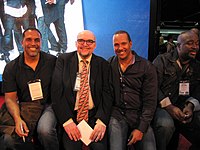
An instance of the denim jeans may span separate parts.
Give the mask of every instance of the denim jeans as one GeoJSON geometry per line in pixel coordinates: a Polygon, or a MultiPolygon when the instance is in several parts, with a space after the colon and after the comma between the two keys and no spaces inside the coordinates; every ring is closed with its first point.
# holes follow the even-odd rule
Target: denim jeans
{"type": "Polygon", "coordinates": [[[154,131],[157,145],[157,149],[160,150],[166,150],[168,143],[169,145],[170,140],[172,137],[175,130],[174,120],[173,119],[165,109],[157,108],[155,115],[154,121],[153,124],[154,131]]]}
{"type": "Polygon", "coordinates": [[[44,147],[45,150],[59,150],[59,144],[57,134],[56,128],[57,122],[54,112],[51,106],[47,106],[49,107],[46,107],[42,115],[39,120],[37,128],[38,137],[40,141],[44,147]]]}
{"type": "Polygon", "coordinates": [[[22,30],[21,28],[22,26],[25,31],[28,27],[29,29],[29,18],[27,17],[19,17],[21,18],[17,18],[15,19],[14,30],[14,34],[15,40],[19,53],[22,53],[23,52],[23,48],[21,43],[23,38],[22,35],[22,30]]]}
{"type": "Polygon", "coordinates": [[[9,15],[5,14],[4,17],[4,28],[5,28],[2,44],[4,52],[5,55],[9,56],[9,51],[13,49],[14,49],[13,40],[13,36],[12,31],[14,27],[15,19],[15,18],[9,15]]]}
{"type": "Polygon", "coordinates": [[[3,35],[2,30],[0,25],[0,53],[3,53],[2,48],[2,43],[3,35]]]}
{"type": "Polygon", "coordinates": [[[67,48],[67,35],[65,25],[64,18],[65,4],[65,0],[61,0],[58,2],[59,8],[59,18],[55,21],[53,23],[55,27],[56,32],[59,40],[60,41],[56,42],[55,38],[53,38],[51,33],[49,33],[49,40],[51,45],[51,49],[56,51],[63,52],[63,53],[66,52],[67,48]]]}
{"type": "Polygon", "coordinates": [[[200,147],[200,111],[194,112],[192,122],[188,123],[189,124],[184,124],[180,122],[173,119],[165,109],[157,108],[155,115],[155,117],[153,123],[154,131],[158,150],[166,150],[169,143],[172,137],[175,130],[179,132],[185,136],[194,146],[196,146],[200,147]]]}
{"type": "Polygon", "coordinates": [[[42,36],[42,45],[41,50],[45,52],[48,52],[48,32],[49,28],[48,30],[49,27],[45,24],[44,17],[39,17],[37,21],[38,30],[41,32],[42,36]]]}
{"type": "Polygon", "coordinates": [[[1,150],[15,150],[15,142],[13,138],[12,139],[11,135],[7,134],[4,134],[0,136],[0,144],[1,150]]]}
{"type": "Polygon", "coordinates": [[[50,43],[51,47],[51,50],[58,52],[60,52],[60,47],[55,37],[50,28],[49,26],[48,29],[48,39],[50,43]]]}
{"type": "MultiPolygon", "coordinates": [[[[125,150],[129,148],[127,148],[128,140],[128,136],[129,136],[131,132],[129,128],[128,124],[125,119],[120,120],[120,121],[116,119],[113,117],[111,117],[110,120],[108,130],[109,137],[108,135],[110,150],[125,150]]],[[[151,129],[150,125],[146,133],[144,133],[142,140],[136,143],[134,146],[137,150],[156,150],[156,145],[154,136],[152,128],[151,129]]]]}

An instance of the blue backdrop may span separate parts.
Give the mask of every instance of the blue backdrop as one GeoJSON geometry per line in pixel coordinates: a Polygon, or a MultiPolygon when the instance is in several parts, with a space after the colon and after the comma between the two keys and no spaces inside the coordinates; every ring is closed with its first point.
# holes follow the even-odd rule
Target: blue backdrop
{"type": "MultiPolygon", "coordinates": [[[[112,43],[112,39],[113,33],[119,30],[125,30],[129,32],[132,39],[133,45],[133,49],[140,55],[148,59],[148,45],[149,31],[150,9],[150,0],[82,0],[83,6],[84,28],[90,30],[94,32],[97,38],[97,47],[94,54],[100,55],[106,59],[115,54],[114,53],[112,43]]],[[[0,81],[3,79],[0,73],[0,81]]]]}
{"type": "Polygon", "coordinates": [[[85,29],[92,30],[95,34],[97,38],[97,47],[95,51],[95,54],[102,56],[107,59],[114,54],[112,43],[112,37],[114,32],[121,29],[125,30],[129,32],[133,42],[133,49],[140,55],[148,59],[148,45],[149,31],[150,9],[150,0],[83,0],[83,11],[84,23],[85,29]]]}

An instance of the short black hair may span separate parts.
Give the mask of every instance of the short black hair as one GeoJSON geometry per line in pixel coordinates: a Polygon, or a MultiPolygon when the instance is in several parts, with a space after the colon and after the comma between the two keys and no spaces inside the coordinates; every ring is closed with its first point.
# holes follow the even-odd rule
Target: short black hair
{"type": "Polygon", "coordinates": [[[25,37],[25,33],[29,30],[33,31],[34,30],[38,32],[40,35],[42,39],[42,34],[41,33],[38,29],[34,27],[29,27],[31,28],[27,28],[23,33],[23,39],[25,37]]]}
{"type": "Polygon", "coordinates": [[[115,31],[114,35],[119,34],[126,34],[128,38],[129,42],[131,42],[132,41],[130,37],[129,33],[123,30],[120,30],[116,32],[115,31]]]}

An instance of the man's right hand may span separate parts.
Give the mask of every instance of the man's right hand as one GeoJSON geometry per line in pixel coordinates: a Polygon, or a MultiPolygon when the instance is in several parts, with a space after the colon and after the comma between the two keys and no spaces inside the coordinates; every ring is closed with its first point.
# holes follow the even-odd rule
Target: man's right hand
{"type": "Polygon", "coordinates": [[[28,136],[29,130],[26,124],[23,120],[20,119],[19,121],[15,122],[15,131],[20,137],[24,136],[28,136]]]}
{"type": "Polygon", "coordinates": [[[76,141],[80,140],[81,136],[80,132],[75,123],[73,122],[70,123],[65,126],[64,127],[65,131],[68,135],[70,139],[76,141]]]}
{"type": "Polygon", "coordinates": [[[178,120],[182,122],[185,118],[185,114],[181,111],[182,110],[177,107],[171,104],[165,108],[166,110],[173,118],[178,120]]]}

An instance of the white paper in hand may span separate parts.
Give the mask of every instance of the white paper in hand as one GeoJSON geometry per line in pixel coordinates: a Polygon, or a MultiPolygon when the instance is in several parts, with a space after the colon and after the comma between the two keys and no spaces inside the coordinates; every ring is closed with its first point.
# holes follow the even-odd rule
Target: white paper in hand
{"type": "Polygon", "coordinates": [[[82,120],[77,126],[81,134],[81,139],[84,144],[88,146],[91,142],[90,138],[89,140],[91,134],[93,131],[93,129],[89,126],[85,120],[82,120]]]}

